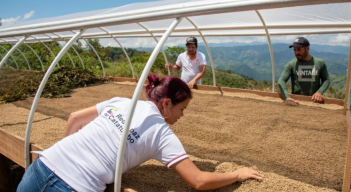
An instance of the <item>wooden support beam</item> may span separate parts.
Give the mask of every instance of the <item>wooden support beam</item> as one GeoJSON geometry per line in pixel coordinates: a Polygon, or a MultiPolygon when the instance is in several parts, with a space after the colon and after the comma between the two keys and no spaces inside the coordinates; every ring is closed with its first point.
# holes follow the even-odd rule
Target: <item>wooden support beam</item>
{"type": "MultiPolygon", "coordinates": [[[[13,161],[19,165],[23,167],[25,167],[25,159],[24,155],[25,143],[24,139],[12,134],[7,132],[4,130],[0,128],[0,153],[13,161]]],[[[44,149],[33,144],[31,144],[30,151],[41,151],[44,149]]],[[[38,156],[38,154],[31,153],[31,162],[33,162],[38,156]]]]}
{"type": "Polygon", "coordinates": [[[105,77],[108,79],[112,81],[119,82],[125,82],[125,81],[129,82],[133,82],[137,83],[139,79],[128,78],[120,77],[105,77]]]}
{"type": "Polygon", "coordinates": [[[350,42],[349,57],[347,72],[347,76],[346,83],[345,92],[344,107],[343,114],[346,115],[346,111],[348,108],[347,103],[349,95],[350,89],[349,91],[350,76],[351,70],[350,72],[351,68],[351,39],[350,37],[350,42]]]}
{"type": "MultiPolygon", "coordinates": [[[[252,90],[224,87],[215,86],[203,85],[194,85],[194,89],[208,91],[220,91],[223,96],[223,91],[236,93],[234,92],[238,92],[251,93],[256,94],[262,96],[266,96],[271,97],[284,99],[280,93],[270,92],[252,90]]],[[[334,104],[342,106],[344,105],[343,100],[340,99],[324,98],[324,104],[334,104]]],[[[290,94],[290,97],[297,100],[311,102],[311,96],[298,95],[290,94]]],[[[116,77],[112,77],[114,78],[109,78],[113,81],[121,82],[125,81],[134,82],[138,82],[138,79],[126,78],[116,77]]]]}
{"type": "MultiPolygon", "coordinates": [[[[351,143],[350,134],[348,134],[348,143],[345,166],[344,173],[343,184],[342,188],[342,192],[346,192],[350,191],[351,185],[351,143]]],[[[346,132],[350,133],[350,131],[351,127],[348,127],[348,131],[346,132]]]]}
{"type": "Polygon", "coordinates": [[[198,90],[211,91],[221,91],[221,87],[217,86],[200,85],[195,84],[193,88],[198,90]]]}
{"type": "MultiPolygon", "coordinates": [[[[241,89],[233,88],[221,87],[222,91],[231,92],[235,93],[236,92],[240,92],[256,94],[261,96],[270,97],[280,98],[283,99],[283,97],[280,93],[268,92],[252,90],[241,89]]],[[[343,100],[339,99],[324,98],[324,104],[334,104],[338,105],[343,106],[343,100]]],[[[307,96],[301,95],[290,94],[290,97],[296,100],[312,102],[311,100],[311,96],[307,96]]]]}
{"type": "Polygon", "coordinates": [[[250,90],[242,89],[232,88],[222,87],[222,90],[228,92],[236,93],[241,92],[246,93],[250,93],[262,96],[266,96],[271,97],[280,98],[278,97],[282,98],[278,93],[270,92],[258,91],[254,90],[250,90]]]}

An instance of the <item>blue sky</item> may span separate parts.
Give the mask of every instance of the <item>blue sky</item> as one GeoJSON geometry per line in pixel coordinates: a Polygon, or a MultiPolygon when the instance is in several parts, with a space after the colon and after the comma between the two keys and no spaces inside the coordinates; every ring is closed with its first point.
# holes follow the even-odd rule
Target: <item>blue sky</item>
{"type": "MultiPolygon", "coordinates": [[[[3,26],[37,19],[60,16],[80,12],[116,7],[134,3],[152,1],[150,0],[61,0],[57,1],[47,0],[0,0],[0,16],[3,26]]],[[[345,46],[349,46],[350,39],[350,35],[345,33],[345,34],[312,35],[304,36],[309,39],[311,44],[341,45],[345,46]]],[[[265,36],[259,37],[226,37],[222,38],[218,37],[214,38],[206,38],[208,43],[231,43],[235,44],[258,43],[267,43],[267,40],[265,36]]],[[[135,39],[135,41],[121,41],[122,44],[126,43],[128,47],[148,47],[156,45],[153,39],[135,39]]],[[[273,43],[291,43],[298,36],[291,35],[287,36],[272,36],[271,39],[273,43]]],[[[184,38],[171,38],[166,42],[165,46],[172,46],[184,44],[184,38]]],[[[100,40],[103,45],[118,46],[114,41],[100,40]]]]}
{"type": "Polygon", "coordinates": [[[95,10],[121,6],[123,5],[135,3],[140,2],[146,2],[151,0],[61,0],[57,1],[47,0],[0,0],[0,18],[2,18],[3,26],[15,22],[21,22],[36,19],[65,15],[73,13],[95,10]]]}

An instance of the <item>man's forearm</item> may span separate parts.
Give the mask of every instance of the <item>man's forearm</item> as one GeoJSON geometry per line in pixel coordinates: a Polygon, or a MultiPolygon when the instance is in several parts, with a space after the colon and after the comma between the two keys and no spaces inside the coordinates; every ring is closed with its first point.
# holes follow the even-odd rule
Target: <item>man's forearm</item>
{"type": "Polygon", "coordinates": [[[282,95],[284,100],[285,100],[290,97],[287,87],[286,83],[291,76],[292,75],[288,72],[290,71],[289,64],[285,67],[285,68],[280,77],[278,81],[278,85],[280,90],[280,92],[282,95]]]}
{"type": "Polygon", "coordinates": [[[327,90],[330,85],[330,79],[328,71],[326,66],[325,63],[323,69],[322,67],[321,75],[321,79],[322,83],[320,88],[319,88],[317,92],[321,93],[322,94],[327,90]]]}
{"type": "Polygon", "coordinates": [[[195,80],[195,82],[202,78],[203,77],[205,73],[203,72],[201,72],[197,74],[192,80],[195,80]]]}
{"type": "Polygon", "coordinates": [[[180,68],[179,66],[175,64],[176,65],[172,65],[172,70],[173,72],[177,72],[181,69],[180,68]]]}
{"type": "Polygon", "coordinates": [[[206,69],[205,65],[201,65],[200,70],[200,72],[191,80],[194,81],[195,81],[195,82],[199,80],[205,75],[206,69]]]}
{"type": "Polygon", "coordinates": [[[329,88],[330,82],[330,78],[328,77],[322,84],[320,88],[319,87],[318,92],[322,94],[329,88]]]}
{"type": "Polygon", "coordinates": [[[285,83],[278,83],[279,89],[280,89],[280,93],[282,94],[284,100],[291,97],[290,96],[289,94],[285,83]]]}

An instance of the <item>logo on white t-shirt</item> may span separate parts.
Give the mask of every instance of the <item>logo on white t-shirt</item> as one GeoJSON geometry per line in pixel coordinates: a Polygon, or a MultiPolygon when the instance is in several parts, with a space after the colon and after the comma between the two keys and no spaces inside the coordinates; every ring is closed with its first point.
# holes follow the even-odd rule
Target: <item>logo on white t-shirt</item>
{"type": "Polygon", "coordinates": [[[200,63],[199,59],[196,59],[195,64],[195,65],[199,65],[200,63]]]}
{"type": "MultiPolygon", "coordinates": [[[[104,113],[104,116],[113,123],[118,130],[122,133],[122,132],[124,128],[125,121],[122,115],[123,114],[119,114],[115,115],[115,113],[119,110],[113,107],[112,108],[106,111],[106,113],[104,113]]],[[[129,132],[127,139],[130,143],[133,143],[140,138],[140,136],[137,132],[136,130],[132,129],[129,132]],[[133,135],[133,139],[132,137],[133,135]]]]}

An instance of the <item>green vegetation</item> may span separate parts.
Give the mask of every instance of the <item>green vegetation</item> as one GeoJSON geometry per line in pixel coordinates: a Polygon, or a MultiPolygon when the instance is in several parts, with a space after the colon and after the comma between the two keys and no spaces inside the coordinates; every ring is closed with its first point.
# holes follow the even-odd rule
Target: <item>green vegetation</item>
{"type": "MultiPolygon", "coordinates": [[[[52,62],[54,57],[50,51],[40,43],[28,44],[35,50],[43,64],[43,67],[37,57],[26,45],[21,45],[20,49],[26,57],[32,70],[28,70],[28,64],[19,52],[15,52],[7,61],[0,71],[0,102],[5,103],[27,98],[27,97],[34,96],[46,70],[52,62]]],[[[230,48],[226,50],[221,48],[213,52],[214,63],[217,68],[215,71],[216,86],[266,91],[272,91],[272,82],[267,80],[256,81],[252,76],[264,76],[269,79],[270,72],[267,68],[267,58],[264,58],[258,50],[248,51],[243,51],[244,47],[237,50],[230,48]],[[255,62],[261,64],[255,68],[255,62]]],[[[42,95],[44,97],[63,97],[68,96],[72,88],[98,83],[102,83],[107,80],[103,78],[103,71],[99,59],[93,50],[89,46],[84,48],[79,40],[68,51],[59,62],[56,68],[50,76],[42,95]],[[75,51],[79,52],[80,58],[77,55],[75,51]]],[[[115,47],[102,47],[98,39],[92,39],[88,41],[98,53],[103,65],[106,76],[127,77],[132,78],[132,67],[136,78],[139,78],[151,54],[151,53],[128,48],[125,50],[130,58],[131,66],[128,59],[121,48],[115,47]]],[[[345,75],[331,75],[332,81],[331,86],[325,95],[332,98],[343,99],[346,79],[345,75]]],[[[161,76],[169,73],[164,67],[165,59],[160,52],[151,69],[150,73],[155,73],[161,76]]],[[[165,51],[168,62],[174,64],[179,54],[186,50],[182,47],[168,47],[165,51]]],[[[207,66],[205,75],[202,81],[204,85],[213,85],[212,69],[207,66]]],[[[44,42],[52,50],[53,54],[57,55],[61,49],[57,42],[44,42]]],[[[171,72],[170,74],[180,77],[180,72],[171,72]]],[[[8,50],[12,47],[9,45],[2,45],[8,50]]],[[[0,54],[5,55],[5,51],[1,49],[0,54]]],[[[283,63],[286,61],[277,59],[277,62],[283,63]]],[[[275,77],[279,77],[278,71],[275,77]]],[[[276,84],[276,91],[279,91],[276,84]]]]}
{"type": "MultiPolygon", "coordinates": [[[[45,72],[14,69],[10,67],[3,67],[0,71],[0,103],[5,103],[25,99],[34,96],[36,93],[40,83],[44,76],[45,72]]],[[[72,89],[78,87],[84,87],[88,85],[106,82],[106,79],[98,76],[91,70],[85,70],[64,66],[55,69],[50,76],[44,88],[41,96],[44,97],[51,98],[64,97],[68,96],[72,89]]]]}

